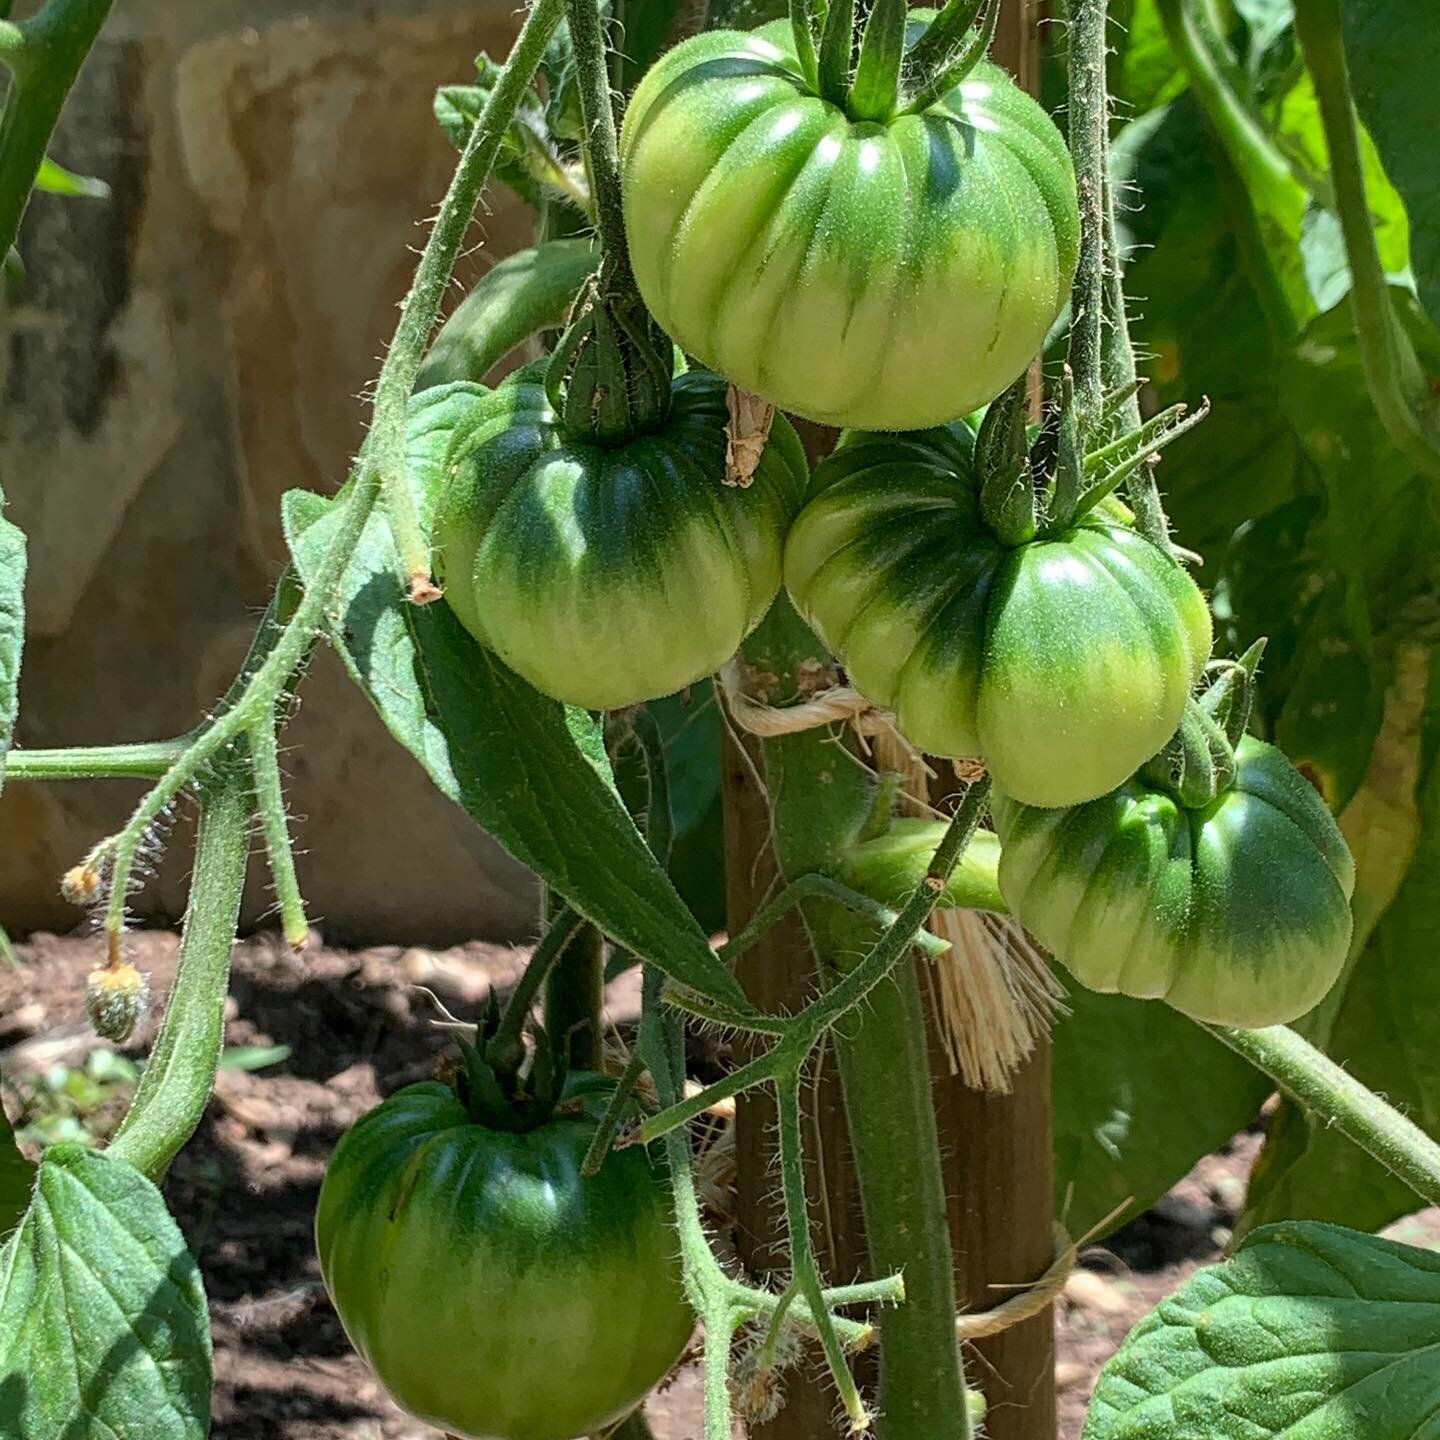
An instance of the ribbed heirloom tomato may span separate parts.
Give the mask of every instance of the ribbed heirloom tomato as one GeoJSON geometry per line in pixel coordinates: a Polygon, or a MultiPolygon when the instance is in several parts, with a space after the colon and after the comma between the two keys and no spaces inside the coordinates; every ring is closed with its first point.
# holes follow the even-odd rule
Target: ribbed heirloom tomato
{"type": "Polygon", "coordinates": [[[1004,545],[982,518],[974,467],[975,436],[963,422],[903,437],[851,433],[815,471],[807,501],[786,542],[785,583],[797,607],[846,667],[853,684],[871,702],[894,710],[901,733],[917,748],[940,756],[983,756],[998,786],[1028,805],[1060,806],[1095,798],[1116,786],[1166,743],[1180,720],[1187,696],[1210,654],[1210,614],[1196,585],[1180,567],[1102,506],[1072,525],[1020,544],[1004,545]]]}
{"type": "Polygon", "coordinates": [[[1030,808],[996,792],[992,810],[1002,843],[998,883],[1015,916],[1089,989],[1163,1000],[1196,1019],[1245,1027],[1289,1022],[1313,1007],[1333,985],[1344,963],[1351,935],[1355,866],[1340,831],[1316,792],[1278,750],[1250,736],[1237,744],[1234,782],[1207,804],[1190,809],[1168,791],[1137,777],[1096,801],[1066,810],[1030,808]]]}
{"type": "Polygon", "coordinates": [[[478,1124],[449,1087],[436,1081],[408,1086],[365,1116],[340,1140],[322,1186],[315,1227],[324,1280],[351,1342],[405,1410],[449,1433],[472,1440],[568,1440],[602,1431],[628,1413],[675,1362],[693,1330],[693,1315],[685,1298],[667,1180],[641,1146],[611,1152],[594,1178],[580,1178],[580,1167],[608,1093],[609,1081],[581,1073],[568,1076],[560,1108],[539,1127],[516,1133],[478,1124]]]}
{"type": "MultiPolygon", "coordinates": [[[[672,49],[646,74],[628,106],[621,139],[625,220],[636,279],[655,320],[687,351],[736,383],[791,411],[829,424],[869,429],[912,430],[958,418],[993,398],[1024,369],[1066,303],[1077,258],[1078,220],[1073,173],[1064,141],[1042,108],[995,66],[983,61],[939,98],[908,114],[904,96],[871,114],[852,96],[843,108],[814,91],[798,59],[791,24],[780,20],[749,33],[725,29],[697,36],[672,49]]],[[[929,12],[912,12],[911,42],[924,30],[929,12]]]]}
{"type": "Polygon", "coordinates": [[[725,485],[725,381],[696,371],[676,378],[669,415],[656,429],[619,444],[605,445],[567,436],[546,395],[543,364],[518,373],[493,389],[462,381],[427,391],[411,403],[411,451],[423,452],[435,498],[435,564],[448,603],[467,630],[539,690],[563,701],[591,709],[612,709],[671,693],[719,668],[764,615],[779,588],[784,535],[802,499],[808,469],[797,435],[779,416],[749,488],[725,485]]]}

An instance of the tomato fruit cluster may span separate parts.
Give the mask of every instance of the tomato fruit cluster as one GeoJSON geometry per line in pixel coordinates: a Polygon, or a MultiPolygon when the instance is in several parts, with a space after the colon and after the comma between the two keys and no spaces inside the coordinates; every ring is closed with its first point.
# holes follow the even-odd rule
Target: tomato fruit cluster
{"type": "Polygon", "coordinates": [[[1213,634],[1205,601],[1187,573],[1131,528],[1099,508],[1075,524],[1014,546],[1003,543],[981,517],[973,431],[961,422],[901,437],[852,432],[816,470],[806,505],[791,530],[785,554],[785,583],[797,607],[846,666],[852,682],[869,701],[895,710],[899,729],[916,748],[942,756],[983,756],[999,787],[1023,803],[1054,807],[1092,799],[1115,787],[1162,747],[1178,725],[1187,696],[1209,657],[1213,634]]]}
{"type": "Polygon", "coordinates": [[[321,1188],[315,1233],[324,1281],[352,1343],[406,1411],[456,1436],[477,1440],[568,1440],[602,1431],[629,1413],[673,1364],[691,1335],[695,1318],[685,1298],[666,1175],[641,1146],[611,1152],[592,1179],[579,1173],[611,1084],[598,1076],[575,1072],[567,1077],[560,1108],[538,1128],[515,1132],[478,1124],[450,1087],[435,1081],[408,1086],[362,1118],[340,1140],[321,1188]]]}
{"type": "MultiPolygon", "coordinates": [[[[1064,141],[1043,109],[997,67],[986,62],[921,110],[856,117],[814,92],[797,57],[791,24],[780,20],[751,33],[726,30],[695,36],[672,49],[647,73],[629,104],[621,138],[626,226],[636,279],[654,318],[682,347],[739,385],[795,413],[832,425],[906,431],[953,420],[992,399],[1026,367],[1066,303],[1078,254],[1078,219],[1073,172],[1064,141]]],[[[927,23],[917,16],[910,26],[912,42],[927,23]]]]}

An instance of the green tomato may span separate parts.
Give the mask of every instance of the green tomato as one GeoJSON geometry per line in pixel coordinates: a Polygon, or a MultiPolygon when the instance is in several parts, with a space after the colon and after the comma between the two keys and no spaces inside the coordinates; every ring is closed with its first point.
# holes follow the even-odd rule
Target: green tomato
{"type": "Polygon", "coordinates": [[[1044,110],[995,65],[985,62],[924,112],[859,123],[809,89],[797,59],[788,20],[748,33],[726,29],[696,36],[673,48],[646,74],[628,106],[621,138],[625,219],[635,276],[654,318],[683,348],[735,382],[786,409],[831,425],[906,431],[956,419],[990,400],[1023,371],[1064,307],[1074,277],[1079,233],[1074,175],[1064,141],[1044,110]]]}
{"type": "Polygon", "coordinates": [[[609,1087],[599,1076],[572,1074],[560,1109],[538,1128],[516,1134],[476,1124],[450,1087],[434,1081],[408,1086],[365,1116],[340,1139],[321,1188],[315,1235],[324,1280],[349,1338],[402,1408],[440,1430],[475,1440],[566,1440],[604,1430],[630,1411],[673,1365],[692,1333],[694,1317],[685,1297],[667,1179],[642,1146],[611,1152],[593,1179],[578,1174],[609,1087]]]}
{"type": "Polygon", "coordinates": [[[1185,572],[1132,529],[1095,510],[1071,528],[1016,546],[1003,545],[981,518],[970,428],[957,424],[907,436],[851,434],[815,471],[806,505],[792,527],[785,553],[785,583],[798,608],[847,668],[851,681],[869,701],[895,711],[900,730],[916,748],[940,756],[983,756],[998,786],[1026,804],[1058,807],[1098,797],[1122,782],[1167,742],[1180,721],[1187,695],[1209,656],[1213,631],[1204,598],[1185,572]]]}
{"type": "Polygon", "coordinates": [[[1068,810],[1037,810],[996,792],[992,811],[1002,841],[999,886],[1016,917],[1090,990],[1163,1000],[1194,1019],[1244,1027],[1290,1022],[1319,1003],[1340,974],[1350,944],[1355,865],[1337,825],[1319,796],[1278,749],[1246,736],[1236,748],[1237,774],[1233,785],[1204,807],[1187,810],[1169,793],[1135,778],[1100,799],[1068,810]]]}
{"type": "Polygon", "coordinates": [[[538,689],[562,701],[591,709],[614,709],[676,691],[721,667],[765,614],[779,587],[784,536],[802,498],[808,470],[802,447],[790,424],[778,415],[754,480],[747,489],[725,485],[726,382],[713,374],[694,372],[676,378],[671,413],[657,430],[612,447],[569,439],[546,398],[542,367],[531,367],[491,390],[467,382],[439,387],[412,402],[411,439],[449,428],[444,454],[436,464],[435,565],[449,605],[468,631],[538,689]]]}

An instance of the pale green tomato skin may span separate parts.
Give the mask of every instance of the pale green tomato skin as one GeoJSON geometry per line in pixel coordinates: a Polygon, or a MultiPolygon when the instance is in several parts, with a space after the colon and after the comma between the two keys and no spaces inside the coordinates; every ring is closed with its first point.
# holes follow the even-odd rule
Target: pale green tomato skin
{"type": "MultiPolygon", "coordinates": [[[[852,888],[897,910],[903,906],[921,883],[947,828],[946,822],[920,818],[902,817],[893,819],[884,834],[858,842],[843,854],[837,872],[840,879],[852,888]]],[[[1007,907],[998,887],[999,839],[992,831],[976,830],[945,886],[937,903],[939,908],[963,908],[1005,913],[1007,907]]]]}
{"type": "Polygon", "coordinates": [[[621,138],[625,220],[635,274],[650,312],[679,345],[737,384],[786,409],[826,424],[874,430],[912,430],[952,420],[991,400],[1026,367],[1064,307],[1074,275],[1079,231],[1073,172],[1064,141],[1044,110],[996,66],[985,62],[926,112],[860,124],[807,90],[786,21],[752,32],[716,31],[691,38],[670,51],[646,74],[628,106],[621,138]]]}
{"type": "Polygon", "coordinates": [[[605,1099],[525,1133],[496,1132],[474,1122],[448,1086],[428,1081],[402,1090],[360,1120],[341,1138],[321,1188],[316,1219],[316,1244],[325,1283],[352,1344],[405,1411],[464,1440],[568,1440],[605,1431],[633,1409],[674,1364],[692,1334],[695,1319],[685,1296],[668,1182],[642,1146],[611,1152],[596,1177],[582,1180],[578,1173],[605,1099]]]}
{"type": "Polygon", "coordinates": [[[1353,859],[1332,816],[1313,787],[1271,746],[1247,736],[1236,749],[1238,768],[1234,785],[1202,809],[1187,810],[1171,795],[1135,778],[1096,801],[1059,811],[1029,807],[998,791],[991,800],[1002,847],[998,879],[1013,913],[1088,990],[1161,1000],[1197,1020],[1249,1028],[1293,1021],[1313,1008],[1331,988],[1345,963],[1352,932],[1353,859]]]}
{"type": "Polygon", "coordinates": [[[790,531],[785,558],[785,584],[798,609],[845,666],[853,685],[873,704],[895,711],[900,731],[914,746],[933,755],[984,758],[998,786],[1028,805],[1064,806],[1095,798],[1118,785],[1167,743],[1211,651],[1211,620],[1203,597],[1187,574],[1135,531],[1095,513],[1055,536],[1008,549],[988,529],[980,515],[970,428],[958,423],[906,436],[851,434],[815,471],[806,505],[790,531]]]}
{"type": "Polygon", "coordinates": [[[757,473],[748,488],[725,485],[725,382],[713,374],[692,372],[676,378],[672,413],[658,430],[611,448],[569,439],[557,421],[535,366],[491,390],[463,382],[428,391],[412,403],[412,450],[423,450],[426,435],[440,434],[444,448],[429,463],[435,500],[435,568],[450,607],[471,634],[544,694],[581,708],[615,709],[674,692],[720,668],[765,614],[779,588],[784,534],[802,499],[808,471],[799,438],[784,417],[777,417],[757,473]]]}

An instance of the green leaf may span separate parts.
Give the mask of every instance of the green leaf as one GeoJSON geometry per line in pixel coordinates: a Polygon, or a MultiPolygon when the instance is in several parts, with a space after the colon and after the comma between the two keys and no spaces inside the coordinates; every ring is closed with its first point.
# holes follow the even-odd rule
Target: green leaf
{"type": "Polygon", "coordinates": [[[560,238],[519,252],[499,262],[476,284],[439,331],[415,384],[417,393],[451,381],[483,381],[490,369],[524,340],[544,329],[561,326],[583,282],[594,270],[599,254],[586,240],[560,238]]]}
{"type": "MultiPolygon", "coordinates": [[[[1317,188],[1328,195],[1329,153],[1316,95],[1308,73],[1302,73],[1281,99],[1274,117],[1274,139],[1301,172],[1316,179],[1317,188]]],[[[1359,139],[1367,197],[1382,267],[1393,276],[1404,276],[1410,267],[1410,227],[1403,201],[1387,177],[1372,138],[1362,128],[1359,139]]],[[[1317,307],[1327,309],[1342,297],[1344,290],[1327,301],[1316,297],[1317,307]]],[[[1338,219],[1331,210],[1322,211],[1337,228],[1338,219]]],[[[1344,254],[1343,241],[1337,233],[1342,259],[1344,254]]],[[[1345,287],[1348,291],[1348,272],[1345,287]]]]}
{"type": "MultiPolygon", "coordinates": [[[[651,854],[614,788],[598,720],[541,695],[474,641],[444,603],[415,608],[404,599],[395,579],[399,566],[387,525],[378,513],[370,521],[342,582],[330,633],[348,668],[394,735],[420,762],[440,789],[599,928],[682,983],[727,1004],[743,1003],[743,993],[651,854]]],[[[334,531],[335,504],[309,492],[290,492],[283,503],[287,540],[302,578],[312,574],[334,531]]]]}
{"type": "Polygon", "coordinates": [[[1334,1226],[1294,1223],[1271,1226],[1248,1237],[1232,1261],[1200,1271],[1138,1325],[1100,1375],[1084,1430],[1084,1440],[1259,1440],[1420,1440],[1433,1435],[1440,1410],[1440,1255],[1334,1226]]]}
{"type": "MultiPolygon", "coordinates": [[[[1434,902],[1440,886],[1440,674],[1431,651],[1417,645],[1399,671],[1393,726],[1387,723],[1369,780],[1341,820],[1355,849],[1359,874],[1356,898],[1359,919],[1369,930],[1368,942],[1321,1018],[1324,1031],[1314,1038],[1355,1077],[1397,1105],[1430,1134],[1440,1134],[1440,1055],[1430,1040],[1440,1013],[1440,914],[1434,902]],[[1409,712],[1403,687],[1418,683],[1424,691],[1424,710],[1417,716],[1409,712]]],[[[1339,1133],[1314,1124],[1287,1106],[1268,1140],[1243,1224],[1245,1228],[1283,1217],[1322,1218],[1374,1230],[1419,1207],[1418,1198],[1339,1133]]]]}
{"type": "Polygon", "coordinates": [[[0,1415],[10,1426],[4,1433],[33,1440],[96,1440],[102,1436],[144,1436],[146,1440],[202,1440],[208,1431],[212,1380],[209,1320],[199,1271],[157,1188],[132,1167],[75,1145],[60,1145],[45,1153],[31,1205],[20,1229],[0,1251],[0,1415]]]}
{"type": "Polygon", "coordinates": [[[66,196],[99,199],[108,199],[111,193],[110,186],[103,180],[74,173],[47,157],[43,160],[35,182],[35,190],[66,196]]]}
{"type": "Polygon", "coordinates": [[[1171,101],[1188,87],[1188,78],[1176,63],[1154,0],[1131,0],[1128,19],[1121,4],[1112,33],[1117,52],[1109,76],[1112,91],[1125,114],[1137,118],[1171,101]]]}
{"type": "MultiPolygon", "coordinates": [[[[573,172],[557,143],[548,107],[533,90],[528,90],[521,100],[496,157],[493,174],[533,207],[541,208],[547,198],[558,198],[584,209],[588,204],[581,178],[573,172]]],[[[438,124],[458,150],[463,150],[503,67],[483,54],[476,58],[477,84],[444,86],[437,90],[433,107],[438,124]]]]}
{"type": "Polygon", "coordinates": [[[1056,1210],[1072,1235],[1085,1234],[1111,1215],[1107,1230],[1144,1211],[1190,1170],[1198,1159],[1214,1151],[1253,1120],[1271,1086],[1265,1077],[1190,1021],[1161,1003],[1093,993],[1074,986],[1053,1032],[1053,1112],[1056,1210]]]}
{"type": "Polygon", "coordinates": [[[282,1063],[290,1057],[293,1048],[286,1045],[264,1047],[258,1046],[233,1046],[224,1048],[219,1055],[217,1068],[221,1070],[237,1070],[251,1072],[282,1063]]]}
{"type": "Polygon", "coordinates": [[[1435,83],[1436,32],[1434,8],[1407,0],[1345,0],[1341,10],[1355,104],[1394,185],[1405,202],[1412,230],[1413,263],[1419,296],[1434,325],[1440,326],[1440,170],[1434,163],[1432,138],[1440,131],[1440,87],[1435,83]]]}
{"type": "Polygon", "coordinates": [[[0,1106],[0,1237],[7,1236],[20,1221],[28,1206],[36,1167],[21,1154],[8,1118],[0,1106]]]}
{"type": "Polygon", "coordinates": [[[3,790],[7,755],[11,746],[18,707],[18,690],[24,634],[24,587],[26,564],[26,543],[23,533],[3,517],[3,492],[0,492],[0,790],[3,790]]]}

